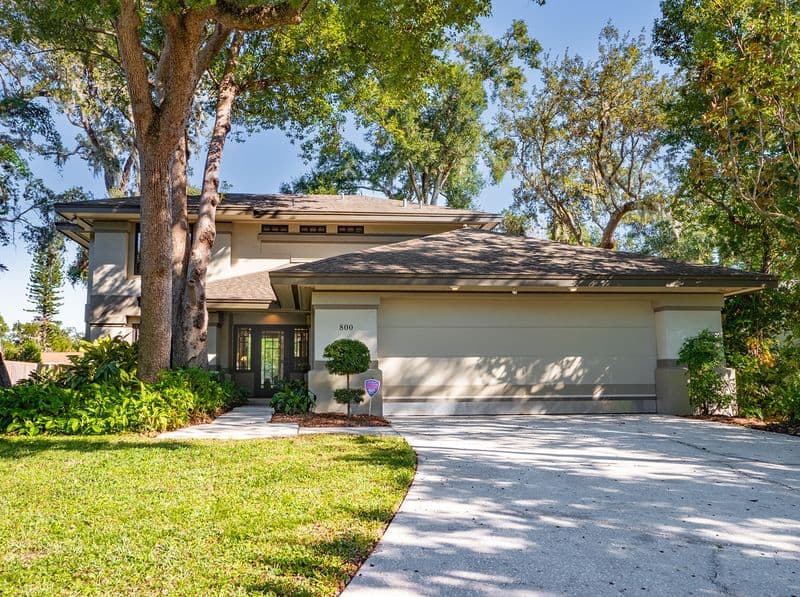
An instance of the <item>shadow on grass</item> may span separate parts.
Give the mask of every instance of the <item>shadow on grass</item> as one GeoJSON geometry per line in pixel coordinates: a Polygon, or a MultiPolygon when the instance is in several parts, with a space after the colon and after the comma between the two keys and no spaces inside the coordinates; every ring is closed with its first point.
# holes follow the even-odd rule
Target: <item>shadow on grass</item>
{"type": "MultiPolygon", "coordinates": [[[[241,587],[248,594],[269,594],[307,596],[320,594],[319,586],[324,584],[328,586],[335,585],[340,589],[346,585],[372,551],[377,541],[367,534],[349,532],[330,539],[313,541],[305,545],[305,549],[291,549],[281,559],[265,558],[258,561],[258,567],[270,571],[270,577],[256,582],[246,583],[241,587]],[[310,581],[303,587],[303,580],[310,581]]],[[[363,516],[362,520],[371,520],[370,516],[363,516]]]]}
{"type": "Polygon", "coordinates": [[[363,454],[339,454],[333,460],[355,463],[369,463],[375,465],[387,465],[393,467],[402,467],[413,466],[416,461],[416,455],[406,443],[387,444],[381,436],[373,436],[362,435],[353,437],[354,443],[370,446],[370,452],[363,454]]]}
{"type": "Polygon", "coordinates": [[[0,459],[16,459],[33,456],[43,452],[51,452],[55,451],[89,453],[109,451],[134,450],[158,450],[166,452],[187,448],[190,444],[172,441],[151,441],[147,438],[143,437],[139,440],[108,438],[95,438],[84,436],[51,436],[34,438],[19,436],[13,437],[0,437],[0,459]]]}

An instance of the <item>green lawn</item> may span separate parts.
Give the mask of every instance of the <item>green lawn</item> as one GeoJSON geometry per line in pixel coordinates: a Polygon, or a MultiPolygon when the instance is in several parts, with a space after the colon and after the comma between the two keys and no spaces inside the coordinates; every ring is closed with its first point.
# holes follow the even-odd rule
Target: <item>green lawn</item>
{"type": "Polygon", "coordinates": [[[239,442],[161,442],[136,436],[89,438],[0,438],[0,595],[105,594],[157,594],[206,595],[254,594],[334,595],[370,551],[402,499],[413,476],[415,457],[409,446],[400,438],[321,435],[288,439],[239,442]]]}

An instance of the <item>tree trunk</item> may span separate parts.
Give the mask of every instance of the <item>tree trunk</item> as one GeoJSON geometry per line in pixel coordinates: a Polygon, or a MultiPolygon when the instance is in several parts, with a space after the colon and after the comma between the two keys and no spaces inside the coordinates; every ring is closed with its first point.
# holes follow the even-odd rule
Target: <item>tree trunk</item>
{"type": "Polygon", "coordinates": [[[616,211],[610,214],[609,220],[604,228],[599,248],[610,249],[614,249],[616,244],[614,239],[614,235],[619,225],[625,216],[638,206],[633,200],[624,204],[616,211]]]}
{"type": "Polygon", "coordinates": [[[182,366],[208,367],[208,352],[207,339],[208,315],[206,301],[206,277],[212,249],[216,234],[216,211],[219,201],[219,170],[225,142],[231,127],[231,112],[237,93],[234,76],[243,37],[241,33],[236,33],[227,52],[225,72],[220,82],[214,125],[205,163],[203,184],[192,246],[187,268],[186,281],[181,303],[182,346],[180,352],[182,366]]]}
{"type": "Polygon", "coordinates": [[[184,346],[187,342],[183,332],[183,324],[184,314],[181,304],[186,284],[186,277],[190,248],[190,240],[188,219],[187,182],[187,142],[185,134],[173,154],[170,169],[170,189],[172,217],[172,328],[172,367],[186,367],[184,346]]]}
{"type": "Polygon", "coordinates": [[[171,151],[159,147],[161,140],[156,135],[150,147],[141,152],[141,316],[139,350],[139,377],[145,381],[154,381],[161,370],[169,367],[171,342],[172,278],[171,214],[168,188],[171,151]]]}

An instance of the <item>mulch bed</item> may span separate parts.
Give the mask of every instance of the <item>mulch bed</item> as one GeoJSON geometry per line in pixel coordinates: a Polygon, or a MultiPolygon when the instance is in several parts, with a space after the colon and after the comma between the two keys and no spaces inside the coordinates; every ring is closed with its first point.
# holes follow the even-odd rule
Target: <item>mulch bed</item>
{"type": "Polygon", "coordinates": [[[715,415],[694,415],[687,418],[712,421],[756,429],[791,435],[800,436],[800,425],[796,424],[790,424],[784,421],[767,421],[755,418],[738,417],[715,415]]]}
{"type": "Polygon", "coordinates": [[[294,415],[274,414],[272,417],[272,422],[281,423],[296,423],[303,427],[370,427],[375,426],[382,427],[386,427],[390,425],[387,420],[379,416],[355,415],[348,419],[345,414],[323,413],[309,413],[302,415],[294,415]]]}

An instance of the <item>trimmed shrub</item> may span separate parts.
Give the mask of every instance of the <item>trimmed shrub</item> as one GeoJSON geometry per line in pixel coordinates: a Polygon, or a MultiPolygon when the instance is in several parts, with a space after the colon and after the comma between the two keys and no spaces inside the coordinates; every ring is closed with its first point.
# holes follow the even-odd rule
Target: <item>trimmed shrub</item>
{"type": "Polygon", "coordinates": [[[305,414],[311,411],[315,405],[316,399],[315,395],[310,391],[304,381],[279,381],[275,388],[275,391],[270,401],[270,406],[274,409],[276,413],[291,415],[305,414]]]}
{"type": "Polygon", "coordinates": [[[351,416],[351,404],[359,404],[363,402],[365,393],[363,389],[342,388],[334,390],[334,398],[338,403],[347,405],[348,411],[348,417],[351,416]]]}
{"type": "Polygon", "coordinates": [[[333,398],[338,402],[347,405],[347,416],[351,417],[351,405],[363,402],[363,390],[350,390],[350,375],[362,373],[369,369],[370,361],[370,355],[368,347],[361,341],[350,339],[338,339],[324,348],[323,356],[326,360],[326,367],[329,373],[336,375],[345,375],[347,382],[346,391],[336,390],[333,398]]]}

